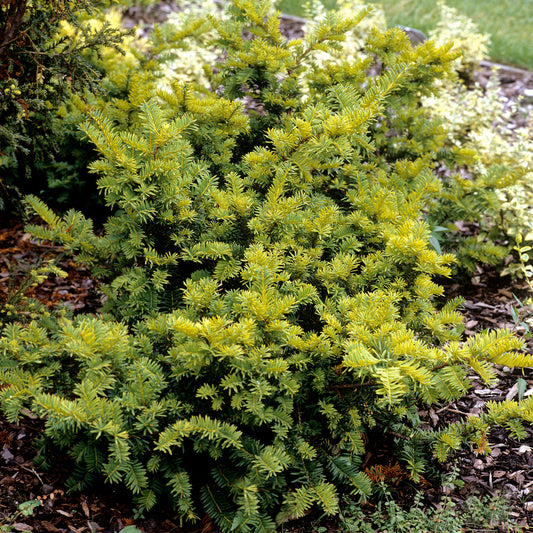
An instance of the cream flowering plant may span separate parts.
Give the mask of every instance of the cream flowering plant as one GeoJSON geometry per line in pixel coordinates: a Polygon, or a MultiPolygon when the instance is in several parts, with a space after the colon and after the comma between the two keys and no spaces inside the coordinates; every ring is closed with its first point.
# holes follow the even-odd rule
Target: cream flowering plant
{"type": "Polygon", "coordinates": [[[205,1],[188,1],[179,3],[180,11],[173,11],[163,25],[156,28],[152,38],[155,51],[161,46],[159,80],[159,87],[168,89],[173,80],[183,83],[195,83],[207,88],[210,84],[205,69],[206,65],[215,65],[219,57],[215,48],[206,43],[215,36],[208,18],[210,16],[215,16],[220,19],[226,16],[220,5],[213,0],[205,1]],[[195,32],[182,31],[190,25],[191,21],[194,21],[195,32]]]}
{"type": "MultiPolygon", "coordinates": [[[[478,83],[468,87],[462,82],[446,82],[438,93],[424,97],[421,102],[428,117],[441,121],[446,132],[450,149],[469,150],[475,158],[463,169],[450,169],[443,178],[445,185],[441,203],[443,210],[435,210],[437,226],[446,219],[450,231],[448,235],[462,266],[470,270],[478,259],[488,263],[500,263],[509,256],[518,234],[529,246],[533,240],[533,190],[530,183],[533,173],[533,122],[517,127],[512,119],[520,113],[520,101],[511,102],[502,95],[497,69],[483,89],[478,83]],[[454,214],[456,222],[476,221],[476,235],[457,239],[457,228],[450,219],[450,213],[454,214]],[[462,205],[461,210],[452,207],[462,205]],[[493,246],[494,242],[504,246],[493,246]]],[[[502,275],[509,274],[522,277],[522,266],[512,259],[502,271],[502,275]]]]}

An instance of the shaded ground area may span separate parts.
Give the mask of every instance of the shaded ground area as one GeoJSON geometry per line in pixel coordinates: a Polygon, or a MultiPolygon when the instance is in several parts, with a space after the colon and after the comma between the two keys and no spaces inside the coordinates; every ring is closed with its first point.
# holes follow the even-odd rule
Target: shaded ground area
{"type": "Polygon", "coordinates": [[[100,297],[96,289],[96,284],[87,271],[76,265],[71,257],[64,254],[61,247],[50,244],[33,242],[29,233],[25,233],[23,222],[15,220],[4,220],[0,219],[0,303],[3,307],[6,304],[17,305],[22,297],[35,298],[47,307],[52,308],[61,305],[68,309],[78,312],[92,312],[100,306],[100,297]],[[22,295],[20,288],[30,282],[30,272],[32,268],[46,265],[51,260],[68,275],[64,278],[57,276],[49,276],[47,280],[37,286],[29,286],[22,295]]]}

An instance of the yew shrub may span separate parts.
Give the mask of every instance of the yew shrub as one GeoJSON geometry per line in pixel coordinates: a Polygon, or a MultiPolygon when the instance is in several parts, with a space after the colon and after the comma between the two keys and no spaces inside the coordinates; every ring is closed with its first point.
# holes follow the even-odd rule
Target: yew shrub
{"type": "Polygon", "coordinates": [[[318,505],[327,514],[338,513],[340,493],[366,500],[373,488],[362,462],[367,450],[387,438],[396,457],[415,484],[427,474],[431,454],[442,460],[469,440],[486,452],[489,427],[499,423],[519,437],[533,417],[533,401],[492,403],[482,414],[433,432],[420,426],[418,407],[456,399],[468,391],[468,375],[474,370],[489,384],[495,377],[493,365],[531,366],[533,357],[522,353],[523,343],[507,331],[487,331],[463,340],[458,300],[437,304],[443,292],[435,277],[450,275],[454,256],[440,253],[432,244],[431,209],[443,186],[433,167],[444,154],[451,164],[459,164],[469,154],[446,146],[444,130],[421,113],[420,98],[437,90],[434,81],[452,74],[455,52],[429,41],[414,49],[401,29],[370,32],[362,61],[315,64],[315,53],[336,53],[345,35],[365,14],[349,19],[329,13],[300,40],[285,40],[269,3],[233,0],[224,18],[188,19],[183,37],[205,28],[208,49],[217,51],[218,62],[204,69],[210,86],[176,81],[161,85],[153,69],[139,69],[129,77],[128,95],[102,101],[88,110],[82,130],[99,154],[90,167],[110,214],[102,231],[94,232],[92,220],[74,209],[60,217],[34,196],[27,200],[48,226],[31,228],[35,235],[58,242],[92,268],[106,297],[101,316],[56,317],[5,327],[0,340],[1,406],[10,420],[17,420],[27,409],[46,421],[41,457],[47,461],[47,442],[65,449],[78,466],[70,481],[71,489],[82,489],[100,479],[127,487],[142,514],[169,499],[181,519],[194,521],[207,512],[222,531],[268,531],[318,505]]]}

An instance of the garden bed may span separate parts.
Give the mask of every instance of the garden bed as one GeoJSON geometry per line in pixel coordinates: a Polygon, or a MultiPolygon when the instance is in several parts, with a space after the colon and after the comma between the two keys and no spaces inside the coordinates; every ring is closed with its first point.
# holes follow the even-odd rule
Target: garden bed
{"type": "MultiPolygon", "coordinates": [[[[161,513],[143,520],[135,520],[126,495],[107,484],[83,494],[68,495],[64,485],[72,466],[58,451],[51,470],[45,471],[33,463],[35,452],[32,444],[41,435],[43,423],[29,415],[17,426],[0,418],[0,521],[17,531],[72,532],[116,532],[133,523],[147,532],[184,532],[217,531],[206,516],[202,526],[184,530],[175,521],[172,513],[161,513]],[[39,505],[26,515],[18,508],[20,503],[38,501],[39,505]]],[[[447,463],[439,467],[445,472],[456,472],[455,484],[443,487],[427,483],[423,485],[427,505],[438,506],[444,494],[460,504],[473,494],[490,495],[504,494],[510,505],[510,518],[526,531],[533,526],[533,430],[527,429],[527,437],[520,443],[499,430],[491,433],[489,443],[493,451],[487,456],[477,454],[473,448],[459,452],[447,463]]],[[[98,313],[101,302],[96,285],[87,271],[75,265],[71,258],[64,256],[60,247],[33,241],[19,222],[4,220],[0,226],[0,305],[14,298],[14,290],[24,279],[30,268],[49,259],[57,259],[58,264],[67,274],[66,278],[51,276],[39,286],[31,288],[27,294],[51,309],[63,305],[74,313],[98,313]]],[[[516,323],[512,309],[517,307],[515,295],[523,299],[530,289],[524,284],[500,277],[496,271],[479,267],[473,276],[458,284],[453,280],[446,285],[447,298],[460,294],[465,298],[463,314],[466,336],[490,328],[515,328],[518,334],[526,334],[524,328],[516,323]]],[[[450,404],[441,404],[420,412],[421,419],[428,427],[435,428],[479,413],[488,401],[510,399],[533,393],[533,369],[518,370],[502,367],[496,369],[498,378],[490,389],[472,375],[470,392],[463,398],[450,404]]],[[[533,74],[523,70],[504,67],[499,70],[502,93],[510,103],[520,101],[519,109],[509,127],[523,126],[533,107],[533,74]]],[[[403,504],[409,507],[414,491],[413,486],[402,479],[388,457],[386,442],[365,455],[363,466],[370,475],[380,475],[403,504]]],[[[129,18],[147,17],[146,30],[154,22],[161,22],[173,7],[173,3],[161,3],[158,10],[140,11],[130,10],[129,18]]],[[[302,521],[287,523],[283,530],[307,533],[318,527],[317,517],[311,515],[302,521]]],[[[292,17],[283,17],[283,25],[286,36],[297,37],[301,31],[303,20],[292,17]]],[[[494,65],[486,62],[476,76],[476,80],[484,87],[494,65]]],[[[336,521],[320,522],[321,531],[339,531],[336,521]]]]}

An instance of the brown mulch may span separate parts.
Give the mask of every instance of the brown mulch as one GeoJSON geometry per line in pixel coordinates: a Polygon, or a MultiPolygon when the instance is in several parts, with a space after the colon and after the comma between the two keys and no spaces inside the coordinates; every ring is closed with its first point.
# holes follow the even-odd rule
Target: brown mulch
{"type": "Polygon", "coordinates": [[[24,224],[18,220],[3,220],[0,216],[0,307],[0,311],[5,304],[16,305],[22,296],[17,290],[30,278],[31,269],[40,266],[44,266],[51,261],[66,273],[66,277],[51,275],[42,283],[37,286],[31,286],[24,292],[24,296],[37,300],[48,308],[56,308],[60,305],[74,312],[94,312],[101,304],[95,281],[91,278],[89,271],[77,265],[71,257],[63,253],[63,248],[47,243],[39,243],[24,231],[24,224]]]}
{"type": "MultiPolygon", "coordinates": [[[[144,520],[135,520],[125,495],[110,485],[95,488],[82,494],[68,494],[64,484],[72,466],[66,458],[58,454],[51,470],[45,471],[34,464],[35,450],[32,444],[42,434],[43,422],[27,416],[17,424],[13,424],[0,417],[0,525],[11,524],[14,531],[95,533],[114,533],[129,525],[135,525],[146,532],[193,533],[179,527],[170,511],[144,520]],[[40,502],[31,515],[26,517],[19,509],[18,504],[33,500],[40,502]]],[[[510,506],[509,517],[526,531],[533,530],[533,429],[528,427],[526,440],[517,441],[502,430],[493,431],[490,436],[491,455],[479,455],[473,447],[459,452],[447,463],[441,466],[443,472],[457,470],[458,480],[464,483],[463,487],[450,488],[427,485],[424,490],[429,504],[437,505],[443,494],[460,503],[472,494],[488,495],[505,494],[510,506]]],[[[30,288],[26,294],[50,308],[65,307],[73,313],[97,313],[101,303],[96,284],[87,270],[79,266],[57,246],[37,242],[26,233],[21,222],[0,220],[0,315],[5,302],[18,303],[16,289],[28,275],[29,268],[53,259],[67,274],[66,279],[51,275],[39,286],[30,288]]],[[[512,307],[520,311],[514,295],[523,300],[528,294],[528,287],[501,277],[493,270],[480,268],[471,279],[459,284],[449,283],[446,287],[447,296],[462,295],[465,299],[463,314],[466,336],[482,330],[505,327],[513,329],[520,335],[527,335],[525,328],[514,323],[512,307]]],[[[437,405],[420,412],[422,423],[433,428],[480,413],[489,401],[518,398],[518,379],[526,381],[526,395],[533,394],[533,369],[502,368],[496,368],[497,380],[489,388],[474,375],[470,376],[472,388],[466,396],[450,404],[437,405]]],[[[528,95],[533,88],[533,73],[519,69],[505,68],[499,72],[503,94],[512,102],[523,95],[522,112],[515,118],[518,126],[525,116],[530,116],[533,99],[528,95]]],[[[129,14],[132,21],[145,16],[147,32],[154,22],[161,22],[177,4],[162,1],[160,10],[142,11],[142,7],[131,7],[129,14]]],[[[392,477],[396,465],[386,463],[386,447],[368,457],[368,468],[379,466],[385,475],[392,477]]],[[[314,530],[315,522],[304,521],[286,525],[285,531],[308,533],[314,530]]],[[[294,37],[300,33],[302,22],[287,16],[284,20],[285,33],[294,37]]],[[[483,86],[491,71],[492,64],[487,63],[478,74],[478,82],[483,86]]],[[[409,486],[397,487],[399,495],[409,502],[409,486]]],[[[332,520],[326,524],[328,532],[339,531],[332,520]]],[[[193,531],[200,533],[205,526],[197,526],[193,531]]],[[[533,340],[528,338],[528,347],[533,350],[533,340]]],[[[206,520],[205,531],[210,529],[206,520]]]]}
{"type": "MultiPolygon", "coordinates": [[[[513,438],[503,429],[494,430],[490,435],[489,444],[492,451],[488,456],[476,453],[475,447],[458,452],[446,466],[449,471],[458,466],[460,479],[465,482],[465,487],[452,495],[459,502],[471,493],[492,494],[504,494],[511,507],[510,515],[526,530],[533,529],[533,427],[526,427],[526,437],[520,441],[513,438]]],[[[529,330],[530,324],[522,325],[533,313],[532,307],[523,304],[531,294],[528,285],[502,277],[494,269],[478,267],[469,282],[461,285],[450,283],[446,291],[449,297],[460,295],[465,299],[462,311],[466,337],[487,329],[510,329],[523,338],[530,353],[533,349],[533,339],[529,330]],[[517,312],[520,318],[515,320],[517,312]]],[[[518,368],[496,367],[496,380],[489,387],[474,373],[469,376],[471,388],[466,396],[450,404],[421,413],[421,418],[433,427],[482,413],[488,401],[519,400],[519,379],[525,382],[524,398],[533,395],[533,368],[518,368]]]]}

